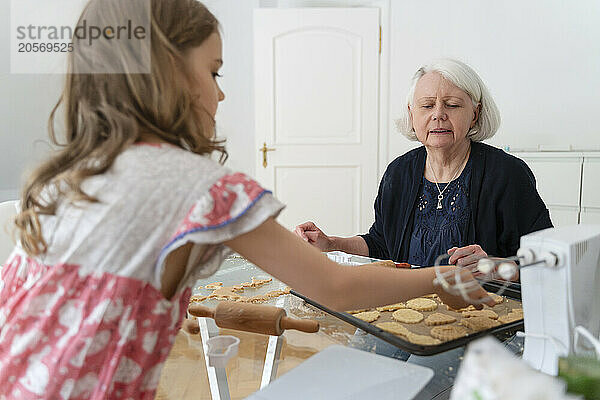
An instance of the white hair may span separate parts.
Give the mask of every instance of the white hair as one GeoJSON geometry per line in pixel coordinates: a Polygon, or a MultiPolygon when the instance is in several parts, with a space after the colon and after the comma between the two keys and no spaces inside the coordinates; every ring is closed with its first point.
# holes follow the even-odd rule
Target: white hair
{"type": "Polygon", "coordinates": [[[406,105],[402,111],[402,115],[396,122],[397,129],[404,135],[411,140],[417,140],[408,109],[413,104],[415,88],[417,83],[422,76],[430,72],[436,72],[465,92],[470,97],[475,108],[480,107],[479,117],[477,121],[467,134],[467,137],[474,141],[482,141],[491,138],[496,132],[500,125],[501,120],[499,111],[489,91],[479,76],[471,67],[460,61],[447,58],[443,58],[435,61],[418,69],[413,78],[411,86],[407,96],[406,105]]]}

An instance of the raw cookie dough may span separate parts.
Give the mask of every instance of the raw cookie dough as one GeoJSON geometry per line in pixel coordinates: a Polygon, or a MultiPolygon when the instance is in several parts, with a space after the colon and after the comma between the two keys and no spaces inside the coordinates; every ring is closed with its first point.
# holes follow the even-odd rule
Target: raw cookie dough
{"type": "Polygon", "coordinates": [[[372,322],[378,319],[380,315],[380,311],[366,311],[368,312],[363,312],[356,314],[354,314],[354,317],[358,318],[366,322],[372,322]]]}
{"type": "Polygon", "coordinates": [[[198,303],[202,302],[208,298],[210,296],[201,296],[195,295],[190,297],[190,303],[198,303]]]}
{"type": "Polygon", "coordinates": [[[523,316],[523,309],[521,308],[514,308],[516,309],[512,309],[509,313],[518,314],[522,316],[523,316]]]}
{"type": "Polygon", "coordinates": [[[475,331],[480,331],[489,329],[501,325],[498,321],[487,317],[477,316],[463,319],[460,323],[464,326],[475,331]]]}
{"type": "Polygon", "coordinates": [[[208,284],[203,288],[214,290],[209,296],[201,296],[197,295],[190,298],[190,303],[198,303],[208,299],[224,300],[237,302],[252,303],[261,303],[280,296],[286,294],[290,293],[291,288],[286,286],[284,289],[271,291],[264,294],[250,297],[242,296],[236,292],[244,292],[244,288],[254,289],[259,287],[272,281],[272,278],[264,279],[257,279],[256,277],[252,277],[250,282],[245,282],[238,285],[224,287],[222,282],[216,282],[208,284]]]}
{"type": "Polygon", "coordinates": [[[210,299],[225,300],[236,301],[244,297],[236,293],[237,292],[243,291],[243,289],[236,286],[231,287],[221,287],[213,291],[213,293],[206,298],[210,299]]]}
{"type": "Polygon", "coordinates": [[[504,297],[496,294],[488,292],[488,295],[493,299],[496,304],[499,304],[503,302],[504,301],[504,297]]]}
{"type": "Polygon", "coordinates": [[[289,293],[289,291],[283,290],[274,290],[261,295],[253,296],[254,297],[240,299],[239,301],[243,302],[256,303],[261,303],[280,296],[289,293]]]}
{"type": "Polygon", "coordinates": [[[376,261],[369,264],[370,265],[382,266],[385,267],[396,268],[396,264],[391,260],[382,260],[380,261],[376,261]]]}
{"type": "Polygon", "coordinates": [[[367,308],[365,309],[360,309],[348,311],[349,314],[356,314],[361,313],[372,310],[367,308]]]}
{"type": "Polygon", "coordinates": [[[446,307],[448,311],[459,312],[459,313],[465,311],[473,311],[477,309],[472,305],[467,306],[469,307],[458,309],[454,309],[452,308],[448,305],[446,305],[446,307]]]}
{"type": "Polygon", "coordinates": [[[257,279],[256,277],[252,277],[250,282],[245,282],[241,284],[242,287],[247,288],[257,288],[263,285],[272,281],[272,278],[264,279],[257,279]]]}
{"type": "Polygon", "coordinates": [[[212,290],[221,288],[223,286],[223,282],[216,282],[208,284],[203,288],[207,289],[212,290]]]}
{"type": "Polygon", "coordinates": [[[381,312],[388,311],[393,311],[406,308],[405,304],[403,303],[395,303],[397,304],[385,305],[387,306],[377,307],[376,309],[381,312]]]}
{"type": "Polygon", "coordinates": [[[431,329],[430,334],[433,337],[443,341],[447,341],[456,339],[467,335],[468,333],[466,329],[462,326],[450,325],[445,325],[443,326],[436,326],[431,329]]]}
{"type": "Polygon", "coordinates": [[[435,301],[430,299],[424,298],[417,298],[406,301],[406,307],[414,310],[421,311],[432,311],[436,309],[438,305],[435,301]]]}
{"type": "Polygon", "coordinates": [[[456,318],[450,315],[445,314],[441,313],[434,313],[430,315],[425,319],[425,325],[431,326],[442,325],[452,323],[456,321],[456,318]]]}
{"type": "Polygon", "coordinates": [[[503,324],[504,324],[516,321],[523,319],[523,310],[521,309],[514,309],[506,315],[501,316],[497,319],[503,324]]]}
{"type": "Polygon", "coordinates": [[[396,311],[392,314],[392,318],[398,322],[414,324],[422,321],[424,317],[420,312],[409,309],[401,309],[396,311]]]}
{"type": "Polygon", "coordinates": [[[407,336],[408,341],[415,344],[428,346],[429,345],[436,345],[441,343],[441,341],[437,339],[427,335],[421,335],[409,332],[407,336]]]}
{"type": "Polygon", "coordinates": [[[384,322],[376,324],[376,326],[385,331],[397,335],[406,336],[410,333],[407,328],[404,327],[404,326],[397,322],[384,322]]]}
{"type": "Polygon", "coordinates": [[[493,311],[489,309],[485,309],[481,310],[467,311],[462,312],[462,314],[463,318],[480,317],[487,317],[493,319],[498,319],[498,314],[493,311]]]}

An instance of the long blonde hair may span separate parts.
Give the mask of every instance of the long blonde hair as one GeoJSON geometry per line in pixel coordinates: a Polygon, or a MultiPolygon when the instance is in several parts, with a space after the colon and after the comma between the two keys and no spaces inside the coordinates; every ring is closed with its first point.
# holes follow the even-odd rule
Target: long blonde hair
{"type": "MultiPolygon", "coordinates": [[[[116,49],[114,44],[99,41],[85,48],[79,40],[73,39],[74,50],[69,56],[65,87],[49,118],[48,127],[50,139],[60,150],[33,172],[23,189],[20,212],[15,219],[16,231],[22,247],[30,256],[46,253],[47,245],[42,235],[39,215],[54,215],[60,198],[97,202],[80,188],[84,179],[107,171],[120,153],[137,140],[142,132],[152,134],[167,142],[198,154],[210,154],[215,151],[220,152],[220,161],[224,162],[227,157],[223,141],[212,139],[214,132],[204,132],[202,113],[198,113],[199,103],[190,90],[191,77],[184,63],[185,51],[200,45],[214,32],[218,32],[219,23],[206,7],[195,0],[147,0],[151,6],[150,19],[151,39],[145,48],[150,73],[126,73],[139,67],[140,60],[127,56],[128,48],[116,49]],[[91,73],[84,68],[98,62],[115,64],[122,73],[91,73]],[[65,113],[64,142],[59,141],[54,127],[57,110],[62,105],[65,113]]],[[[90,0],[79,20],[78,26],[85,20],[91,18],[101,22],[131,12],[130,1],[116,0],[90,0]]],[[[213,118],[204,113],[204,117],[213,118]]]]}

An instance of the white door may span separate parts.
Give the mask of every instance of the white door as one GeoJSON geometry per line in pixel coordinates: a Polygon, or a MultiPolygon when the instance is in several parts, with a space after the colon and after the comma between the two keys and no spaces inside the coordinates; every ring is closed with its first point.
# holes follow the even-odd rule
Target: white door
{"type": "Polygon", "coordinates": [[[373,205],[378,185],[378,93],[379,71],[379,10],[375,8],[318,8],[320,9],[255,9],[254,29],[255,35],[255,79],[257,178],[287,205],[278,222],[289,228],[311,219],[329,235],[353,235],[367,231],[373,220],[373,205]],[[263,152],[258,150],[264,146],[273,150],[266,152],[267,164],[263,165],[263,152]]]}

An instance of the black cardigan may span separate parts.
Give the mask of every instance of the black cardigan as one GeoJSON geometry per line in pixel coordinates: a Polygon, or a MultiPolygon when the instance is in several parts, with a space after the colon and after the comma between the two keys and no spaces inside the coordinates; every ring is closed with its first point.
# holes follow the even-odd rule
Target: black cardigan
{"type": "MultiPolygon", "coordinates": [[[[536,190],[535,177],[525,162],[494,147],[483,143],[471,142],[472,173],[470,185],[470,205],[471,209],[465,243],[457,243],[456,246],[461,247],[472,244],[478,244],[491,256],[506,257],[514,255],[518,249],[521,236],[539,230],[552,227],[548,210],[536,190]]],[[[381,181],[375,204],[375,221],[367,234],[361,235],[368,245],[370,257],[393,260],[397,262],[403,262],[407,260],[416,204],[419,188],[423,178],[426,158],[426,149],[422,146],[395,159],[388,167],[381,181]]]]}

